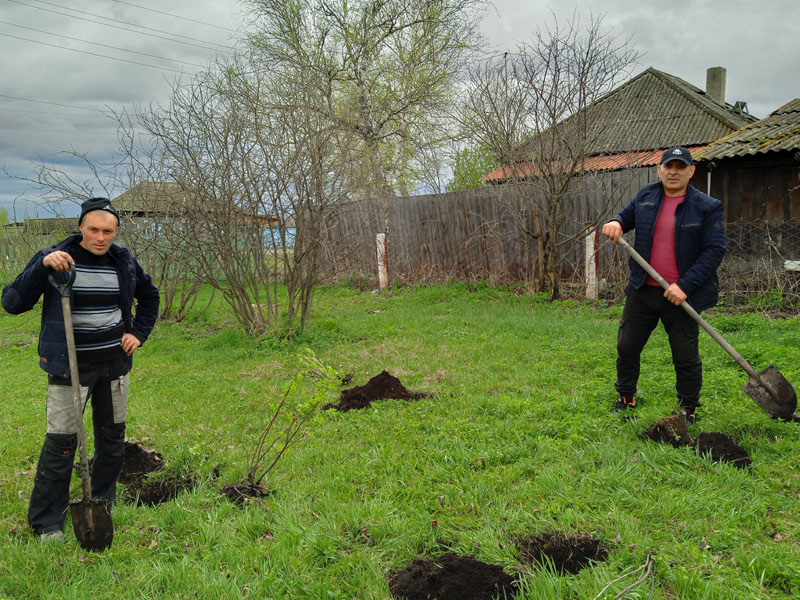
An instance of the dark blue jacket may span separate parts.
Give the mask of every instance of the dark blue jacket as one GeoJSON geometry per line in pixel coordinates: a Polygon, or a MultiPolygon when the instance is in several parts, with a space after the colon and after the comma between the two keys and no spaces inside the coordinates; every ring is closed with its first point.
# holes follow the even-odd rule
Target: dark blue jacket
{"type": "MultiPolygon", "coordinates": [[[[69,377],[69,364],[60,294],[48,281],[49,270],[43,266],[43,257],[57,250],[68,252],[83,239],[79,233],[37,252],[13,282],[4,288],[2,295],[2,306],[8,313],[17,314],[29,311],[44,295],[38,348],[41,368],[50,374],[62,377],[69,377]]],[[[111,244],[108,253],[117,272],[120,288],[120,303],[125,331],[134,335],[143,345],[156,323],[159,305],[159,292],[149,277],[126,248],[111,244]],[[137,301],[136,317],[131,313],[134,297],[137,301]]]]}
{"type": "MultiPolygon", "coordinates": [[[[676,283],[688,295],[688,301],[698,312],[714,306],[717,302],[719,286],[717,270],[724,256],[726,247],[724,234],[722,203],[688,185],[684,201],[677,206],[675,217],[675,246],[676,260],[680,278],[676,283]]],[[[664,198],[663,184],[657,182],[643,187],[628,206],[612,219],[621,223],[623,232],[635,229],[634,249],[649,263],[655,226],[664,198]]],[[[644,269],[631,258],[629,285],[636,289],[644,285],[647,274],[644,269]]]]}

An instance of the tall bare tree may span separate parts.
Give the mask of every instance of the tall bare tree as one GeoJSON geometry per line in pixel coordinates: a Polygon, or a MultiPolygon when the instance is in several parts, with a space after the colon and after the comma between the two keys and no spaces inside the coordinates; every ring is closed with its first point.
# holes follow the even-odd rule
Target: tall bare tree
{"type": "MultiPolygon", "coordinates": [[[[462,127],[477,146],[490,148],[499,163],[506,166],[505,180],[527,183],[514,186],[509,208],[525,234],[537,241],[540,251],[540,285],[549,287],[552,298],[558,298],[565,250],[594,227],[594,223],[574,223],[569,220],[578,196],[577,186],[585,184],[594,174],[585,168],[588,156],[604,151],[598,144],[618,115],[610,118],[598,101],[615,87],[618,82],[627,77],[638,56],[627,40],[622,40],[602,26],[602,17],[593,17],[583,26],[579,15],[575,13],[563,27],[553,16],[553,25],[534,34],[532,41],[519,45],[515,52],[489,59],[469,70],[465,98],[459,114],[462,127]]],[[[605,217],[607,207],[597,206],[597,221],[605,217]]],[[[603,186],[603,181],[597,180],[594,185],[603,186]]],[[[614,199],[606,194],[608,204],[614,199]]]]}

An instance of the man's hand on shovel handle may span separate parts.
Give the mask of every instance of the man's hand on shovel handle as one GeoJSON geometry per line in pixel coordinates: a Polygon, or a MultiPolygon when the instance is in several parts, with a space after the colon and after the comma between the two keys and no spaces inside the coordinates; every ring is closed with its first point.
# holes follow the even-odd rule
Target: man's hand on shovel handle
{"type": "Polygon", "coordinates": [[[75,263],[71,255],[63,251],[54,251],[43,258],[42,264],[46,267],[58,272],[69,271],[70,265],[75,263]]]}
{"type": "Polygon", "coordinates": [[[610,239],[616,244],[619,238],[622,234],[622,227],[619,222],[614,220],[604,224],[602,229],[602,233],[610,239]]]}

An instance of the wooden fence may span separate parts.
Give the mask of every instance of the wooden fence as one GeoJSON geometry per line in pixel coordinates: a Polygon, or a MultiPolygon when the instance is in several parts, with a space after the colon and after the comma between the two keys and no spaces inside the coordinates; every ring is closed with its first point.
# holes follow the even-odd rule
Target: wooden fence
{"type": "MultiPolygon", "coordinates": [[[[531,195],[541,201],[541,191],[530,184],[515,184],[441,194],[362,200],[342,207],[337,222],[330,228],[324,262],[325,270],[335,279],[356,277],[376,282],[377,274],[376,233],[387,232],[389,275],[394,281],[488,280],[495,283],[530,281],[537,277],[540,264],[538,242],[529,232],[541,231],[544,223],[530,212],[520,224],[519,213],[511,208],[531,195]]],[[[573,205],[561,236],[565,260],[563,277],[572,278],[583,272],[585,259],[584,240],[579,237],[586,223],[599,222],[617,213],[643,185],[656,180],[655,169],[636,169],[605,173],[598,177],[575,179],[573,205]]],[[[613,249],[602,243],[600,251],[610,262],[613,249]]]]}

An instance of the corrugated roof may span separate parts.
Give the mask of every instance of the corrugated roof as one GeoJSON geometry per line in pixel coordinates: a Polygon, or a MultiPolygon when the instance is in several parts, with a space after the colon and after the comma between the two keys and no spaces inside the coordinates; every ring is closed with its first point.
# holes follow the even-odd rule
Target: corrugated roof
{"type": "Polygon", "coordinates": [[[755,117],[745,114],[737,114],[732,106],[720,104],[711,98],[702,90],[681,79],[653,68],[649,68],[608,94],[587,109],[592,127],[589,137],[592,142],[589,154],[611,154],[668,148],[676,145],[695,146],[708,144],[754,121],[755,117]]]}
{"type": "MultiPolygon", "coordinates": [[[[590,163],[598,165],[594,171],[628,167],[631,155],[652,152],[657,156],[665,149],[678,145],[693,148],[705,146],[755,121],[755,117],[737,110],[733,106],[716,102],[701,89],[679,78],[651,67],[615,89],[586,109],[590,126],[587,151],[590,163]],[[609,161],[619,166],[605,166],[609,161]]],[[[513,171],[508,166],[483,177],[482,181],[500,181],[513,171]]],[[[518,174],[531,174],[531,167],[515,167],[518,174]]],[[[559,127],[569,128],[576,117],[569,117],[559,127]]]]}
{"type": "Polygon", "coordinates": [[[781,107],[765,118],[742,128],[716,141],[698,154],[697,160],[708,160],[762,154],[770,152],[791,151],[800,149],[800,99],[794,99],[781,107]]]}

